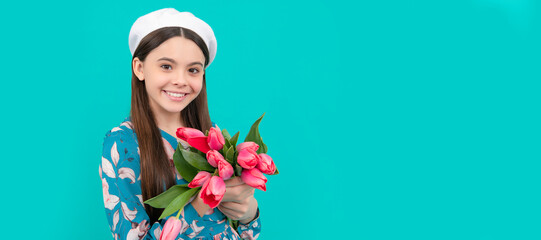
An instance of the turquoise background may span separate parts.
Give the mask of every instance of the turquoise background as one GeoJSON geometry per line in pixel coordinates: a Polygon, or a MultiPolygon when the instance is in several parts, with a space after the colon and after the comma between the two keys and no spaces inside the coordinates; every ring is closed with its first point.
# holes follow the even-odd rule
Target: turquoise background
{"type": "Polygon", "coordinates": [[[266,192],[256,191],[261,210],[263,229],[261,239],[541,239],[540,152],[540,86],[541,2],[532,0],[358,1],[95,1],[13,1],[0,3],[1,40],[2,164],[2,212],[3,238],[42,239],[112,239],[105,215],[98,169],[105,132],[120,123],[129,114],[130,92],[130,55],[127,35],[136,17],[167,6],[191,12],[213,26],[218,42],[218,54],[207,72],[209,107],[212,120],[232,132],[240,131],[242,140],[252,123],[265,111],[261,133],[281,173],[270,177],[266,192]]]}

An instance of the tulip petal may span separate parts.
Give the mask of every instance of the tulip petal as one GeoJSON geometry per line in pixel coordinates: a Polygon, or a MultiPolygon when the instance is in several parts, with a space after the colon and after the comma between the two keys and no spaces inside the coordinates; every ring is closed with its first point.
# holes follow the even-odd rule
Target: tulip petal
{"type": "Polygon", "coordinates": [[[187,140],[188,144],[193,147],[202,152],[206,154],[207,152],[211,150],[207,142],[207,137],[205,136],[201,137],[197,137],[189,138],[187,140]]]}
{"type": "Polygon", "coordinates": [[[248,148],[253,150],[256,151],[259,149],[259,145],[253,142],[244,142],[237,145],[237,151],[242,151],[240,150],[246,149],[248,148]]]}
{"type": "Polygon", "coordinates": [[[241,178],[245,183],[253,187],[261,190],[266,191],[266,187],[265,183],[267,182],[267,178],[256,168],[251,168],[253,169],[246,169],[242,171],[241,178]]]}
{"type": "Polygon", "coordinates": [[[220,129],[218,128],[211,127],[209,131],[208,137],[207,140],[208,144],[212,150],[221,150],[223,147],[225,143],[225,140],[223,134],[222,134],[220,129]]]}
{"type": "Polygon", "coordinates": [[[271,157],[268,155],[264,153],[260,153],[262,154],[259,154],[259,161],[257,166],[256,166],[262,173],[271,175],[275,173],[276,171],[276,167],[271,157]]]}
{"type": "Polygon", "coordinates": [[[233,167],[227,161],[223,160],[221,161],[219,161],[218,164],[219,176],[221,177],[225,180],[229,179],[233,174],[233,167]]]}
{"type": "Polygon", "coordinates": [[[255,167],[258,163],[259,161],[259,157],[256,152],[253,149],[247,148],[244,149],[239,151],[237,159],[237,163],[242,167],[245,169],[251,169],[255,167]]]}
{"type": "Polygon", "coordinates": [[[205,136],[205,134],[199,130],[198,129],[183,127],[179,128],[178,128],[176,133],[177,137],[185,141],[189,138],[205,136]]]}
{"type": "Polygon", "coordinates": [[[200,171],[188,185],[188,187],[193,188],[198,187],[204,184],[204,183],[210,179],[211,175],[209,172],[204,171],[200,171]]]}
{"type": "Polygon", "coordinates": [[[215,167],[219,166],[216,164],[220,161],[225,161],[225,160],[224,156],[217,151],[215,150],[211,150],[206,153],[206,157],[208,162],[211,166],[215,167]]]}
{"type": "Polygon", "coordinates": [[[166,222],[163,228],[160,236],[160,240],[174,240],[179,234],[183,224],[182,221],[175,217],[170,217],[166,222]]]}
{"type": "Polygon", "coordinates": [[[201,191],[201,199],[202,197],[204,203],[208,205],[211,208],[215,208],[220,203],[223,198],[223,196],[225,193],[226,188],[225,187],[225,183],[221,177],[216,176],[212,176],[210,180],[205,183],[201,191]]]}

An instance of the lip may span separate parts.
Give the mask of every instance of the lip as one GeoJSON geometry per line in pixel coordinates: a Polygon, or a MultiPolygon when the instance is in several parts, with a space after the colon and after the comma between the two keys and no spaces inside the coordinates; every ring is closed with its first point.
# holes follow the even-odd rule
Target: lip
{"type": "Polygon", "coordinates": [[[187,97],[190,94],[181,92],[169,91],[163,90],[164,95],[170,99],[170,100],[175,101],[181,101],[187,97]],[[169,92],[171,93],[186,94],[182,97],[174,97],[166,93],[169,92]]]}
{"type": "Polygon", "coordinates": [[[183,92],[172,91],[166,90],[162,90],[165,92],[175,93],[180,94],[187,94],[189,93],[183,92]]]}

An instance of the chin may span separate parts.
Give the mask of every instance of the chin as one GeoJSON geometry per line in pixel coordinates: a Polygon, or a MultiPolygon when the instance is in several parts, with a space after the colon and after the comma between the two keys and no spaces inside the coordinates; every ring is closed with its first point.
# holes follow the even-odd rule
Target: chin
{"type": "Polygon", "coordinates": [[[168,112],[175,113],[179,113],[187,107],[187,105],[184,105],[180,106],[172,106],[167,109],[168,112]]]}

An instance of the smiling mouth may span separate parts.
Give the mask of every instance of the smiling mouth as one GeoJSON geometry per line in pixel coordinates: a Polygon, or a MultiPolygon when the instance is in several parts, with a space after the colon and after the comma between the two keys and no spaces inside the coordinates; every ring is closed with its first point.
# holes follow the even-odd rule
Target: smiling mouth
{"type": "Polygon", "coordinates": [[[179,98],[183,97],[187,95],[186,93],[176,93],[172,92],[164,91],[166,94],[172,97],[179,98]]]}

